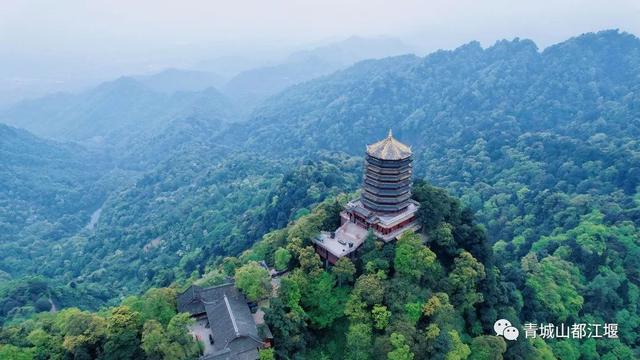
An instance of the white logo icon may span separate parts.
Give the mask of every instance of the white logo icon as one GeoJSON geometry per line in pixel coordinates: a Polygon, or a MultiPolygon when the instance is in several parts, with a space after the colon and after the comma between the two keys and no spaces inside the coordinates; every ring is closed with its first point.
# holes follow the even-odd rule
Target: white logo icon
{"type": "Polygon", "coordinates": [[[513,327],[509,320],[503,319],[498,319],[494,324],[494,330],[496,334],[503,337],[508,340],[516,340],[519,335],[519,331],[517,328],[513,327]]]}

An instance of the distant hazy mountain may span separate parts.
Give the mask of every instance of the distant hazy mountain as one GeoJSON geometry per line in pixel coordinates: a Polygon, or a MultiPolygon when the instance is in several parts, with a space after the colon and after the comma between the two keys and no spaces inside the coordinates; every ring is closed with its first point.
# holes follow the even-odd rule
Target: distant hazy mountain
{"type": "Polygon", "coordinates": [[[181,91],[200,91],[212,87],[219,87],[224,84],[225,79],[221,76],[211,72],[188,70],[171,68],[151,75],[134,76],[134,79],[138,81],[150,89],[155,91],[169,94],[181,91]]]}
{"type": "Polygon", "coordinates": [[[256,105],[268,97],[292,85],[327,74],[363,59],[379,57],[411,51],[408,47],[398,40],[386,38],[370,39],[353,37],[344,41],[292,54],[282,64],[243,72],[229,81],[224,88],[230,102],[213,87],[222,87],[224,79],[215,72],[175,69],[168,69],[157,74],[120,78],[79,93],[59,93],[32,100],[25,100],[0,111],[0,122],[26,129],[39,136],[63,140],[75,141],[97,146],[112,146],[128,147],[132,138],[156,136],[173,120],[194,115],[229,122],[238,117],[233,105],[245,115],[256,105]]]}
{"type": "Polygon", "coordinates": [[[94,145],[109,145],[126,144],[126,140],[142,133],[152,133],[159,132],[174,119],[195,114],[208,114],[229,121],[233,116],[230,103],[219,92],[212,88],[208,88],[202,91],[183,91],[167,93],[170,88],[197,87],[195,83],[185,80],[193,74],[186,77],[177,76],[178,72],[171,71],[160,75],[137,80],[127,77],[104,83],[90,90],[76,94],[57,94],[34,100],[24,101],[0,112],[0,122],[23,128],[43,137],[76,141],[94,145]],[[184,81],[171,84],[176,77],[181,77],[184,81]]]}
{"type": "Polygon", "coordinates": [[[252,56],[241,56],[237,55],[223,56],[211,59],[206,59],[198,62],[192,67],[195,71],[212,72],[228,79],[243,71],[263,66],[268,57],[269,59],[274,55],[258,54],[253,53],[252,56]]]}
{"type": "Polygon", "coordinates": [[[235,100],[243,110],[248,111],[266,98],[290,86],[325,75],[346,67],[364,59],[372,59],[413,52],[411,48],[397,39],[391,38],[372,38],[352,37],[342,41],[323,46],[310,50],[293,53],[281,64],[256,68],[242,72],[231,79],[224,88],[225,93],[235,100]]]}
{"type": "Polygon", "coordinates": [[[297,51],[289,56],[289,61],[302,61],[306,59],[315,57],[324,59],[325,61],[336,64],[351,64],[364,59],[374,59],[403,54],[412,53],[414,49],[397,38],[384,37],[374,38],[366,38],[357,36],[353,36],[342,41],[332,43],[314,48],[310,50],[297,51]]]}

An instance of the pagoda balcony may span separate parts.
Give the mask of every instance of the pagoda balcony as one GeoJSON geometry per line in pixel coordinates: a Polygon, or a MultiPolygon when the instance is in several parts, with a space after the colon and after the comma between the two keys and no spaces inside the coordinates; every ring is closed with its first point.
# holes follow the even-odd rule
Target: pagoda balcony
{"type": "Polygon", "coordinates": [[[382,205],[391,205],[400,203],[408,201],[411,197],[411,193],[409,192],[399,196],[386,197],[382,196],[378,196],[367,191],[366,187],[362,193],[362,196],[368,200],[382,205]]]}
{"type": "Polygon", "coordinates": [[[366,162],[375,165],[382,167],[388,168],[395,167],[401,167],[411,163],[412,161],[412,156],[399,160],[387,160],[379,159],[375,157],[368,155],[366,157],[366,162]]]}
{"type": "Polygon", "coordinates": [[[411,163],[408,164],[402,167],[397,168],[379,167],[372,164],[368,164],[366,165],[366,169],[367,171],[371,171],[381,175],[394,174],[400,174],[406,172],[410,172],[412,171],[412,167],[411,163]]]}
{"type": "Polygon", "coordinates": [[[366,172],[365,174],[365,178],[369,178],[378,181],[382,182],[395,183],[402,181],[411,179],[411,172],[404,173],[399,175],[378,175],[374,173],[370,172],[366,172]]]}
{"type": "Polygon", "coordinates": [[[397,189],[381,189],[366,185],[365,184],[364,188],[367,192],[376,196],[387,197],[399,197],[404,195],[410,192],[410,187],[401,188],[397,189]]]}
{"type": "Polygon", "coordinates": [[[365,199],[362,200],[364,206],[376,212],[385,213],[393,213],[400,212],[406,209],[408,205],[408,201],[402,204],[392,205],[382,205],[375,203],[370,202],[365,199]]]}
{"type": "Polygon", "coordinates": [[[373,179],[365,177],[364,183],[365,187],[367,185],[373,186],[379,189],[396,189],[403,188],[408,187],[406,188],[411,188],[412,183],[411,179],[403,180],[405,181],[395,182],[379,182],[373,179]]]}

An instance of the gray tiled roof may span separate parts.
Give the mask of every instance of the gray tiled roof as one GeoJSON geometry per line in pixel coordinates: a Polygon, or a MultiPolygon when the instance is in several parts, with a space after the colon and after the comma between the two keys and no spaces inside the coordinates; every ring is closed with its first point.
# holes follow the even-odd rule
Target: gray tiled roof
{"type": "Polygon", "coordinates": [[[187,312],[193,315],[197,315],[205,313],[204,305],[201,300],[200,295],[202,288],[196,285],[189,286],[190,287],[177,297],[177,306],[179,312],[187,312]]]}
{"type": "Polygon", "coordinates": [[[188,312],[194,315],[206,314],[214,341],[213,347],[215,351],[204,359],[254,359],[253,352],[257,355],[257,349],[262,345],[257,328],[244,296],[237,289],[232,283],[223,285],[209,288],[203,288],[192,286],[184,292],[178,296],[178,311],[183,312],[188,312]]]}

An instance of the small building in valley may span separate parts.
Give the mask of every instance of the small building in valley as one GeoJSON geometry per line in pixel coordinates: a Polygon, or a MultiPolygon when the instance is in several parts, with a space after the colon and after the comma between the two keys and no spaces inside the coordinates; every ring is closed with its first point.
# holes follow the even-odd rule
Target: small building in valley
{"type": "Polygon", "coordinates": [[[348,203],[340,214],[341,220],[341,226],[333,232],[322,232],[314,241],[314,246],[318,254],[329,263],[334,264],[340,258],[345,256],[353,257],[357,249],[364,243],[369,231],[378,238],[386,242],[392,241],[408,230],[416,231],[420,227],[416,216],[420,205],[411,198],[412,176],[412,152],[410,148],[393,137],[391,130],[385,139],[367,146],[366,153],[363,185],[360,198],[348,203]]]}
{"type": "Polygon", "coordinates": [[[204,288],[193,285],[178,296],[177,301],[178,312],[189,312],[196,321],[195,325],[190,329],[192,334],[204,344],[204,353],[200,360],[258,360],[258,349],[270,346],[270,333],[265,324],[257,324],[244,296],[231,282],[230,283],[214,287],[204,288]]]}

